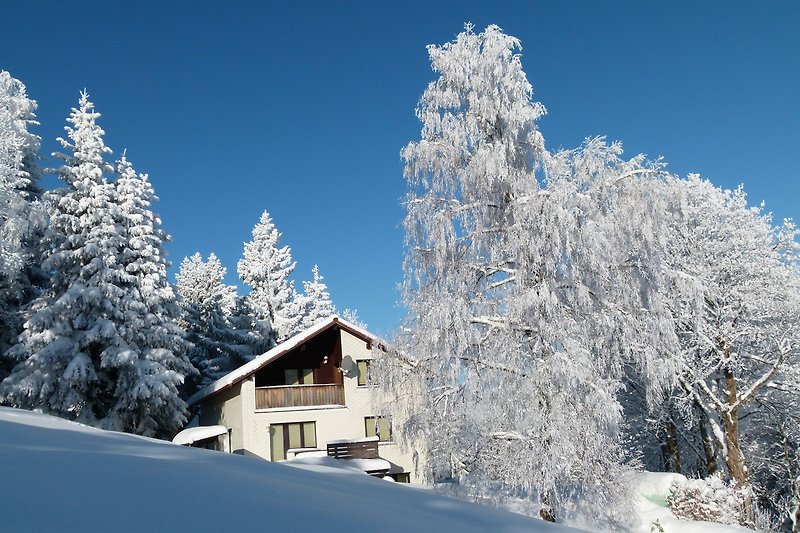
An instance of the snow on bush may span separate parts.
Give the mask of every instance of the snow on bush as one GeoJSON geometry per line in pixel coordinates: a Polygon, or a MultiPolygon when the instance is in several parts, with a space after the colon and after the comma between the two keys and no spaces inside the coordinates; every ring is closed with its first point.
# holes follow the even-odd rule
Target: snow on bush
{"type": "Polygon", "coordinates": [[[684,480],[676,479],[672,484],[666,501],[675,516],[681,519],[722,523],[721,524],[750,526],[752,522],[752,513],[749,509],[752,494],[750,488],[738,489],[734,487],[733,482],[725,482],[718,473],[704,479],[692,479],[684,480]]]}

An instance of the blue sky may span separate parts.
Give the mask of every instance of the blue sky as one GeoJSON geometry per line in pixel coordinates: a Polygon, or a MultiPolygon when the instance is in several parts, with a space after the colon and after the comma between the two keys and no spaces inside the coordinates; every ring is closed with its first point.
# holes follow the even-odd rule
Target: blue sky
{"type": "Polygon", "coordinates": [[[168,249],[175,267],[186,254],[215,252],[229,269],[229,282],[236,284],[235,265],[263,209],[269,211],[297,261],[296,282],[310,278],[313,264],[318,263],[338,309],[355,308],[374,331],[388,335],[404,315],[397,303],[403,253],[401,198],[405,192],[399,150],[419,137],[420,125],[413,114],[417,99],[432,78],[425,45],[451,41],[469,20],[480,30],[493,22],[522,41],[523,66],[548,114],[539,125],[550,149],[576,147],[585,137],[599,135],[623,142],[627,155],[663,156],[674,173],[696,172],[724,187],[743,183],[753,203],[764,201],[777,218],[800,218],[798,153],[800,109],[800,1],[547,2],[236,2],[12,2],[3,4],[4,31],[0,32],[0,67],[24,82],[39,104],[40,134],[47,153],[52,151],[81,89],[88,88],[116,156],[125,148],[138,171],[148,172],[161,200],[156,208],[173,240],[168,249]]]}

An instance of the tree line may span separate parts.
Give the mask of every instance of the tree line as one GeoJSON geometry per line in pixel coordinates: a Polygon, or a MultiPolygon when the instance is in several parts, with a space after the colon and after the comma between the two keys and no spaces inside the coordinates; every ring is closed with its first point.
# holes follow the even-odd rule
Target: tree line
{"type": "Polygon", "coordinates": [[[429,452],[424,467],[433,481],[474,498],[524,498],[535,503],[544,519],[564,518],[578,495],[611,523],[630,516],[631,487],[625,476],[636,467],[698,476],[723,475],[748,504],[739,522],[753,527],[760,509],[766,509],[796,532],[800,521],[800,290],[798,230],[790,220],[776,225],[762,207],[748,205],[743,188],[727,191],[695,175],[683,179],[668,172],[663,163],[638,156],[625,160],[620,144],[593,137],[577,149],[550,151],[536,123],[546,109],[532,99],[533,90],[522,67],[519,41],[493,26],[478,34],[469,26],[452,42],[427,48],[436,77],[423,93],[416,111],[422,125],[420,137],[402,149],[407,183],[403,299],[409,313],[393,347],[373,371],[386,412],[402,437],[426,443],[429,452]]]}
{"type": "Polygon", "coordinates": [[[165,244],[170,240],[152,206],[157,199],[148,175],[136,172],[125,151],[113,162],[98,120],[100,116],[85,90],[67,119],[66,137],[57,139],[64,150],[52,155],[62,163],[53,169],[43,168],[39,137],[34,134],[36,102],[28,96],[23,83],[0,71],[0,404],[38,410],[98,427],[158,437],[170,437],[184,426],[189,414],[185,400],[201,386],[221,376],[336,311],[316,265],[299,294],[291,277],[295,266],[288,246],[279,246],[280,235],[267,212],[262,215],[236,269],[250,293],[239,297],[236,287],[224,284],[225,269],[212,253],[205,262],[198,253],[182,261],[175,286],[168,280],[165,244]],[[63,186],[45,192],[39,183],[45,172],[58,176],[63,186]]]}

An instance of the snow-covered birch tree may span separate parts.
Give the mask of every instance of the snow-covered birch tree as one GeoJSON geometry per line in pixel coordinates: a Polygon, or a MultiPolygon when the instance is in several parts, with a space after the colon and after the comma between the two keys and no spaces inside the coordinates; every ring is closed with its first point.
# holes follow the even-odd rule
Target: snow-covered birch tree
{"type": "Polygon", "coordinates": [[[296,264],[292,259],[290,247],[278,245],[281,235],[276,228],[268,212],[264,211],[252,231],[253,238],[250,242],[244,243],[244,253],[237,266],[237,271],[240,278],[251,290],[245,297],[245,301],[266,341],[267,349],[284,340],[298,331],[302,317],[295,302],[296,294],[293,282],[290,278],[296,264]]]}
{"type": "Polygon", "coordinates": [[[375,372],[381,383],[385,408],[409,439],[426,447],[428,472],[438,481],[446,480],[481,496],[522,496],[539,502],[541,516],[551,520],[563,515],[571,496],[580,492],[609,520],[619,519],[625,506],[619,481],[624,455],[617,436],[622,412],[617,398],[624,361],[632,361],[650,384],[670,375],[673,366],[661,346],[674,341],[672,326],[655,292],[662,272],[654,267],[664,247],[658,230],[658,198],[651,192],[660,181],[660,169],[639,157],[629,161],[620,160],[621,147],[594,138],[578,150],[549,154],[535,123],[545,109],[531,100],[532,90],[516,52],[521,44],[493,25],[476,35],[470,25],[452,43],[427,48],[437,77],[424,92],[416,112],[423,124],[420,140],[409,144],[402,152],[409,189],[404,222],[407,246],[403,292],[409,314],[400,346],[379,362],[375,372]]]}
{"type": "Polygon", "coordinates": [[[769,216],[756,207],[748,207],[744,190],[722,190],[694,175],[685,180],[672,180],[675,210],[679,214],[670,228],[670,268],[691,283],[695,291],[672,291],[684,362],[680,383],[687,401],[699,406],[711,429],[704,437],[739,488],[752,485],[754,469],[761,469],[763,465],[750,463],[746,456],[746,448],[764,446],[771,439],[759,440],[757,426],[744,431],[750,420],[757,421],[779,397],[783,405],[797,405],[798,398],[795,366],[800,363],[800,276],[798,272],[798,231],[790,221],[775,228],[769,216]]]}

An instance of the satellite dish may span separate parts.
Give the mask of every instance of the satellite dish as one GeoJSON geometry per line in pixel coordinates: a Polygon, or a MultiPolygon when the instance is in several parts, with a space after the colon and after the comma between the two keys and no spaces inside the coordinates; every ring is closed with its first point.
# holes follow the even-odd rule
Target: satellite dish
{"type": "Polygon", "coordinates": [[[350,355],[345,355],[342,359],[340,370],[344,376],[349,377],[355,376],[357,373],[357,365],[350,355]]]}

